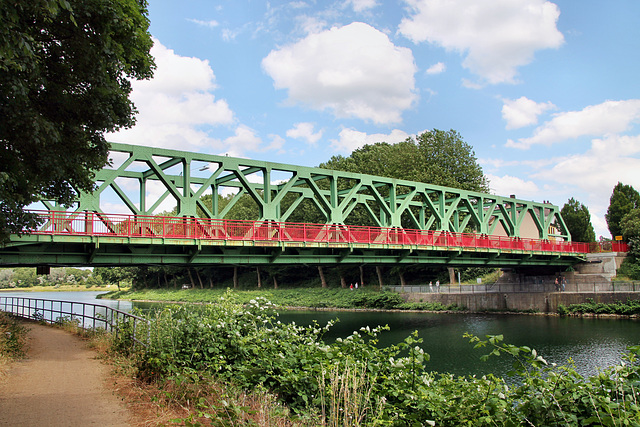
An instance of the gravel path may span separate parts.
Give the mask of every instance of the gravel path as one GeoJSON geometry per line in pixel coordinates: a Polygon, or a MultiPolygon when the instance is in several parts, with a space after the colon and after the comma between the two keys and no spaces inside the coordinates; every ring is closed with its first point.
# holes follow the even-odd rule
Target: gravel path
{"type": "Polygon", "coordinates": [[[28,358],[14,364],[0,387],[0,426],[19,426],[23,427],[36,426],[130,426],[130,417],[124,404],[110,391],[106,381],[108,368],[94,358],[96,354],[88,349],[78,337],[62,330],[38,324],[30,324],[28,358]]]}

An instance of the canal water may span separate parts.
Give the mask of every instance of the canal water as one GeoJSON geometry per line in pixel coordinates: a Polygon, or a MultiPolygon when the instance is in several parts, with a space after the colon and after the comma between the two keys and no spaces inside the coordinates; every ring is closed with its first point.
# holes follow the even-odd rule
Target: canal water
{"type": "MultiPolygon", "coordinates": [[[[565,364],[573,362],[582,375],[592,375],[604,367],[618,364],[627,347],[640,344],[640,319],[555,317],[535,315],[472,314],[384,312],[286,311],[280,314],[279,320],[304,325],[317,321],[322,325],[333,319],[338,319],[338,323],[331,328],[327,341],[340,337],[346,337],[354,331],[367,326],[389,325],[390,331],[381,333],[380,340],[382,345],[390,345],[400,342],[416,330],[423,341],[422,346],[431,357],[428,365],[431,370],[459,375],[495,373],[502,376],[511,369],[512,361],[507,356],[493,357],[486,362],[480,361],[480,356],[490,351],[486,349],[475,349],[462,335],[467,332],[481,337],[502,334],[506,342],[517,345],[526,345],[537,350],[550,363],[565,364]]],[[[2,292],[0,296],[15,296],[95,303],[126,311],[136,307],[144,310],[152,308],[157,304],[95,299],[100,292],[2,292]]]]}

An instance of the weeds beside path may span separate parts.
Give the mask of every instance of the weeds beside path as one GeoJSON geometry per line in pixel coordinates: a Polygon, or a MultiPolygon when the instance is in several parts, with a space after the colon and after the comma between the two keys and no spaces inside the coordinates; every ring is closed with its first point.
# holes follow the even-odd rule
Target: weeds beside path
{"type": "Polygon", "coordinates": [[[30,322],[28,350],[26,358],[13,364],[6,377],[0,386],[0,426],[88,426],[92,425],[107,426],[130,426],[130,417],[125,406],[109,389],[106,383],[109,368],[94,358],[96,353],[86,348],[85,343],[79,338],[66,331],[30,322]]]}

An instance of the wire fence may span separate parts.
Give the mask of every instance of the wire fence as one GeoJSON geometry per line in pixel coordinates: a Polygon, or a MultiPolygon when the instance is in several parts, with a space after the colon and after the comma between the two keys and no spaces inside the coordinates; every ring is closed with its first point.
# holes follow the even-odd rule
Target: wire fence
{"type": "Polygon", "coordinates": [[[149,320],[140,317],[108,306],[82,302],[8,296],[0,296],[0,310],[18,317],[54,324],[60,324],[66,321],[76,323],[78,327],[87,330],[97,330],[102,329],[108,332],[115,333],[116,338],[124,337],[132,342],[134,347],[138,345],[146,347],[148,342],[149,320]]]}
{"type": "Polygon", "coordinates": [[[536,293],[563,292],[586,293],[621,293],[640,292],[640,282],[582,282],[561,284],[557,286],[552,282],[537,281],[539,282],[507,283],[496,283],[488,284],[436,285],[434,282],[431,286],[427,285],[388,286],[389,289],[399,293],[431,293],[435,294],[440,293],[444,294],[461,293],[536,293]]]}

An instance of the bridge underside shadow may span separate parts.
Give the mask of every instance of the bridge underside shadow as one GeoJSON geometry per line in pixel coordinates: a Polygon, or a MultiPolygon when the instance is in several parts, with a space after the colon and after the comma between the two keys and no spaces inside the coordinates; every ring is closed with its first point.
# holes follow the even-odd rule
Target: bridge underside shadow
{"type": "Polygon", "coordinates": [[[356,244],[321,242],[237,241],[133,237],[67,236],[43,235],[26,235],[12,239],[9,245],[0,249],[0,263],[4,266],[92,266],[157,265],[203,266],[212,265],[291,265],[300,264],[323,265],[358,264],[393,265],[414,264],[466,267],[570,266],[584,260],[584,254],[540,251],[511,250],[491,248],[470,248],[400,244],[356,244]]]}

